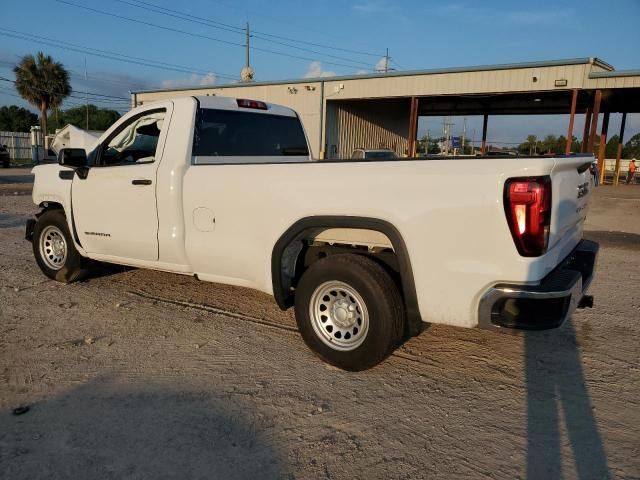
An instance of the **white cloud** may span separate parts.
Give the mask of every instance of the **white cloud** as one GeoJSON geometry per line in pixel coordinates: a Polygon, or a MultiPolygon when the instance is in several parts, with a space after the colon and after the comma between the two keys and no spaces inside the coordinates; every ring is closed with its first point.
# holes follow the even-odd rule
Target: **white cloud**
{"type": "Polygon", "coordinates": [[[362,69],[360,69],[355,72],[356,75],[361,75],[369,73],[369,71],[362,69]]]}
{"type": "Polygon", "coordinates": [[[334,71],[324,70],[322,68],[321,62],[317,61],[314,61],[310,63],[306,73],[304,74],[304,78],[328,77],[337,75],[334,71]]]}
{"type": "Polygon", "coordinates": [[[478,24],[489,22],[495,25],[520,26],[543,26],[565,25],[567,21],[575,17],[575,10],[568,8],[555,8],[552,13],[548,10],[542,9],[511,10],[507,8],[490,11],[473,3],[465,2],[467,3],[451,3],[442,5],[434,9],[430,9],[429,12],[445,17],[449,18],[453,21],[478,24]]]}
{"type": "Polygon", "coordinates": [[[161,84],[162,88],[183,88],[214,85],[216,82],[216,77],[214,73],[211,72],[206,75],[193,74],[186,78],[175,79],[171,79],[163,80],[161,84]]]}
{"type": "Polygon", "coordinates": [[[383,1],[370,0],[363,3],[357,4],[353,6],[353,10],[358,12],[367,14],[378,13],[384,13],[389,11],[390,7],[383,1]]]}
{"type": "MultiPolygon", "coordinates": [[[[386,58],[387,57],[383,57],[376,63],[375,68],[375,70],[381,72],[383,72],[385,68],[386,58]]],[[[390,65],[387,65],[388,68],[390,68],[390,65]]]]}

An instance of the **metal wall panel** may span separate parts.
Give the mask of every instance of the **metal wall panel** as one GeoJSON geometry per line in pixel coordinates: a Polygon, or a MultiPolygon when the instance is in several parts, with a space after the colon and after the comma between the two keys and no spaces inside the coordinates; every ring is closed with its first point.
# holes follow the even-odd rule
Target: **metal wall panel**
{"type": "Polygon", "coordinates": [[[379,99],[366,101],[327,101],[327,135],[326,139],[327,147],[326,157],[331,159],[340,158],[349,158],[355,148],[389,148],[393,150],[400,156],[404,154],[408,147],[408,135],[410,102],[406,99],[379,99]]]}

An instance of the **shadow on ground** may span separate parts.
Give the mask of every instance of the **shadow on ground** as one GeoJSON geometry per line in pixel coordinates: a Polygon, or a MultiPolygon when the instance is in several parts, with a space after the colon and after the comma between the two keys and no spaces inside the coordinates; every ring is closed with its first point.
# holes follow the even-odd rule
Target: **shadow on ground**
{"type": "Polygon", "coordinates": [[[242,411],[237,402],[206,392],[187,392],[149,384],[141,386],[122,385],[103,379],[86,384],[60,396],[33,405],[27,413],[16,417],[9,411],[0,412],[0,477],[15,479],[57,479],[78,478],[89,479],[122,478],[156,479],[167,478],[281,478],[279,456],[270,443],[260,432],[262,420],[253,412],[242,411]]]}
{"type": "Polygon", "coordinates": [[[566,432],[575,464],[577,474],[579,479],[608,479],[610,475],[604,448],[585,381],[573,322],[569,321],[559,330],[555,330],[550,333],[558,337],[550,342],[549,333],[541,332],[529,332],[525,337],[525,367],[527,394],[527,479],[563,478],[563,433],[566,432]]]}

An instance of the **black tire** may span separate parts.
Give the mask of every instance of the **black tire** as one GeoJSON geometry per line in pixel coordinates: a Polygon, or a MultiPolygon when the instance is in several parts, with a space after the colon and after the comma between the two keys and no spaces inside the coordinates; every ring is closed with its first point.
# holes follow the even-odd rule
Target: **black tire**
{"type": "Polygon", "coordinates": [[[45,275],[51,279],[64,283],[70,283],[84,278],[88,273],[89,260],[83,257],[76,249],[67,225],[67,220],[62,210],[57,209],[44,212],[38,219],[34,227],[33,233],[32,244],[34,255],[39,267],[45,275]],[[66,246],[66,255],[64,261],[55,268],[51,268],[51,260],[45,260],[41,251],[41,242],[43,233],[46,233],[48,227],[53,227],[63,235],[66,246]]]}
{"type": "MultiPolygon", "coordinates": [[[[385,359],[401,342],[404,330],[405,316],[403,301],[396,285],[385,269],[373,260],[362,255],[352,254],[340,254],[329,256],[314,263],[304,272],[295,292],[295,311],[298,328],[306,344],[324,361],[342,369],[350,371],[360,371],[373,367],[385,359]],[[326,324],[312,318],[315,302],[325,303],[316,296],[326,288],[331,289],[334,281],[352,288],[363,302],[368,317],[368,328],[360,344],[347,351],[337,349],[333,339],[329,338],[334,331],[327,328],[332,318],[326,324]],[[316,330],[323,327],[330,333],[317,333],[316,330]],[[326,342],[332,343],[333,347],[326,342]]],[[[324,306],[327,311],[332,310],[332,303],[330,307],[324,306]]],[[[338,295],[343,293],[338,286],[338,295]]],[[[355,301],[349,294],[345,296],[355,301]]],[[[323,299],[330,298],[327,294],[323,299]]]]}

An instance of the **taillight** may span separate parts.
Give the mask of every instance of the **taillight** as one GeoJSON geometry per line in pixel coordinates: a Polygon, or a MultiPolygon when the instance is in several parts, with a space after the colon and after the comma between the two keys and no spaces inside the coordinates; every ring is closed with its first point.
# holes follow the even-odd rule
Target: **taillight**
{"type": "Polygon", "coordinates": [[[265,102],[253,100],[243,99],[237,99],[237,103],[238,107],[258,109],[265,110],[269,109],[268,108],[267,104],[265,102]]]}
{"type": "Polygon", "coordinates": [[[519,253],[523,256],[528,257],[540,256],[547,251],[548,245],[551,215],[551,179],[547,177],[509,179],[505,185],[505,211],[510,230],[519,253]]]}

